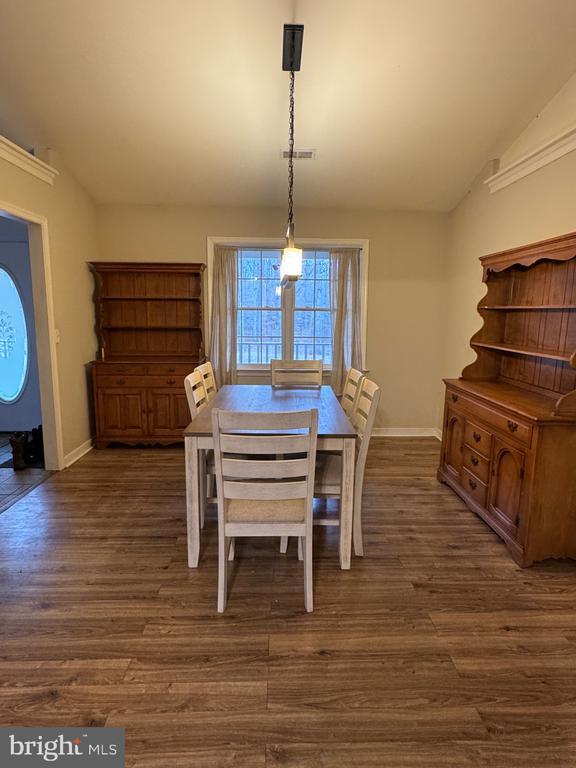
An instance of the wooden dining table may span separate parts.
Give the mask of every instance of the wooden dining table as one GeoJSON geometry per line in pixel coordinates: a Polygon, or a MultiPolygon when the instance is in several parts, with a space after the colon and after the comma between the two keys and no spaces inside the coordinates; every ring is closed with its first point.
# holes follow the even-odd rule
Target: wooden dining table
{"type": "Polygon", "coordinates": [[[184,430],[185,446],[188,564],[191,569],[197,567],[199,562],[201,530],[201,503],[205,503],[206,487],[202,469],[201,452],[213,449],[212,410],[217,409],[250,412],[274,412],[308,410],[314,408],[318,409],[318,450],[340,452],[342,456],[342,478],[341,482],[339,558],[341,569],[350,569],[353,519],[354,475],[356,433],[331,387],[311,388],[274,388],[269,385],[226,385],[221,388],[210,402],[184,430]]]}

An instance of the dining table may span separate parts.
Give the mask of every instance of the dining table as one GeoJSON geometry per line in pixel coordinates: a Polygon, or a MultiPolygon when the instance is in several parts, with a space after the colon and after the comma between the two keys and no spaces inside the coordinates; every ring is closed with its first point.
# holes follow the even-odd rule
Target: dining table
{"type": "Polygon", "coordinates": [[[339,560],[341,569],[349,569],[351,564],[355,459],[357,434],[331,387],[327,386],[316,388],[276,387],[269,385],[234,384],[222,386],[214,397],[190,423],[184,431],[185,450],[188,563],[189,568],[198,568],[200,554],[201,532],[201,505],[206,503],[206,479],[202,458],[203,452],[213,449],[212,414],[213,409],[260,413],[309,410],[315,408],[318,412],[318,450],[341,453],[342,467],[339,529],[339,560]]]}

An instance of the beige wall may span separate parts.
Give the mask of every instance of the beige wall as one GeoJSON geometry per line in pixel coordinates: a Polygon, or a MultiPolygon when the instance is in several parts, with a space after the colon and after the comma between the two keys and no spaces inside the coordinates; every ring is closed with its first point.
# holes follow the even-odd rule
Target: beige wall
{"type": "MultiPolygon", "coordinates": [[[[444,297],[445,276],[444,271],[448,237],[447,216],[436,214],[314,210],[296,210],[297,235],[302,238],[366,238],[370,240],[367,352],[367,364],[372,376],[382,387],[382,402],[378,418],[378,427],[435,427],[438,416],[445,304],[444,297]]],[[[279,237],[285,230],[285,211],[277,209],[200,209],[187,206],[100,206],[97,213],[100,258],[108,260],[206,261],[206,236],[279,237]]]]}
{"type": "Polygon", "coordinates": [[[51,186],[0,159],[0,203],[7,203],[47,217],[49,234],[54,301],[55,321],[61,340],[57,347],[57,355],[61,402],[64,453],[68,454],[90,438],[87,390],[84,365],[94,356],[95,344],[93,328],[94,320],[91,298],[91,280],[85,264],[96,257],[96,243],[94,205],[88,196],[69,173],[63,168],[59,168],[60,174],[51,186]]]}
{"type": "Polygon", "coordinates": [[[525,244],[576,230],[576,151],[501,190],[492,194],[480,180],[451,215],[451,239],[448,274],[448,318],[445,375],[452,377],[459,375],[464,365],[474,359],[474,354],[469,346],[469,338],[482,324],[475,307],[483,294],[482,273],[478,259],[481,255],[525,244]]]}

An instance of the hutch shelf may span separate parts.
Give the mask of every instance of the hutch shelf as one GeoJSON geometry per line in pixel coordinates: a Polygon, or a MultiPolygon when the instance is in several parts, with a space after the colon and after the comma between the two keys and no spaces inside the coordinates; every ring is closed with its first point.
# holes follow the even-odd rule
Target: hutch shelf
{"type": "Polygon", "coordinates": [[[441,463],[438,472],[439,480],[449,485],[505,542],[515,560],[524,567],[547,558],[576,557],[576,233],[482,257],[487,293],[477,306],[484,325],[470,340],[478,358],[463,371],[460,379],[447,379],[441,463]]]}
{"type": "Polygon", "coordinates": [[[203,264],[171,264],[120,262],[99,262],[89,264],[95,279],[96,328],[98,340],[98,355],[92,366],[92,375],[96,429],[95,447],[102,448],[113,442],[128,444],[168,444],[183,441],[182,431],[191,420],[184,389],[184,377],[204,359],[203,334],[203,264]]]}

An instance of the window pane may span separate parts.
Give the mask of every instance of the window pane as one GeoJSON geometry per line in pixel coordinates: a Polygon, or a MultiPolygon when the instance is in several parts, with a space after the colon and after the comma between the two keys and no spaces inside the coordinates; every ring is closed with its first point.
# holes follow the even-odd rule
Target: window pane
{"type": "Polygon", "coordinates": [[[0,267],[0,324],[0,402],[10,403],[18,398],[24,388],[28,366],[28,343],[26,323],[23,306],[17,286],[8,272],[0,267]]]}
{"type": "Polygon", "coordinates": [[[313,279],[315,274],[315,259],[312,255],[312,257],[305,252],[303,255],[302,276],[303,279],[313,279]]]}
{"type": "Polygon", "coordinates": [[[240,277],[248,279],[260,278],[261,274],[261,263],[260,252],[242,250],[240,257],[240,277]]]}
{"type": "Polygon", "coordinates": [[[280,308],[281,304],[280,283],[270,280],[264,280],[262,283],[262,307],[280,308]]]}
{"type": "Polygon", "coordinates": [[[315,336],[324,342],[325,340],[330,339],[332,334],[331,321],[331,313],[326,311],[319,311],[315,313],[316,317],[315,336]]]}
{"type": "Polygon", "coordinates": [[[327,254],[317,254],[316,263],[316,279],[324,279],[328,280],[330,276],[330,263],[327,254]]]}
{"type": "Polygon", "coordinates": [[[306,337],[314,337],[314,311],[295,311],[294,316],[294,333],[295,339],[306,337]]]}
{"type": "Polygon", "coordinates": [[[328,280],[317,281],[315,285],[315,307],[330,309],[330,284],[328,280]]]}
{"type": "Polygon", "coordinates": [[[296,282],[295,303],[295,307],[314,307],[314,280],[300,279],[296,282]]]}
{"type": "Polygon", "coordinates": [[[239,332],[240,336],[249,337],[255,337],[260,336],[260,330],[261,326],[260,321],[260,311],[244,310],[240,310],[240,323],[239,332]]]}
{"type": "Polygon", "coordinates": [[[262,251],[262,277],[270,279],[279,280],[280,271],[279,271],[281,256],[281,251],[262,251]]]}
{"type": "Polygon", "coordinates": [[[240,282],[240,291],[239,304],[242,308],[247,307],[257,307],[261,306],[261,281],[256,279],[242,279],[240,282]]]}
{"type": "Polygon", "coordinates": [[[281,311],[262,311],[262,336],[281,338],[281,311]]]}

